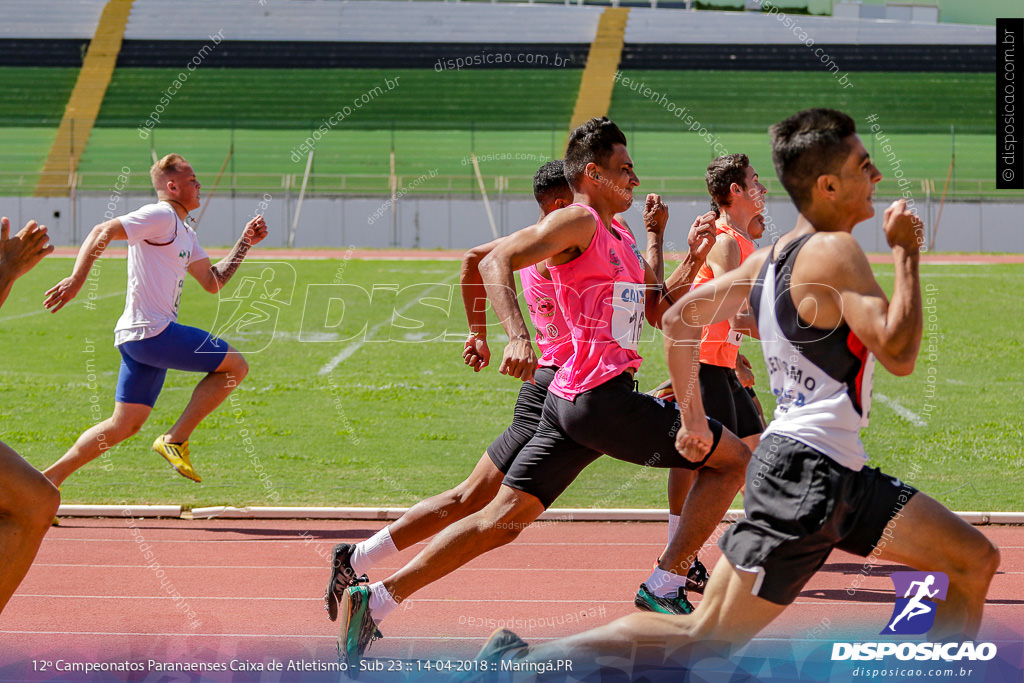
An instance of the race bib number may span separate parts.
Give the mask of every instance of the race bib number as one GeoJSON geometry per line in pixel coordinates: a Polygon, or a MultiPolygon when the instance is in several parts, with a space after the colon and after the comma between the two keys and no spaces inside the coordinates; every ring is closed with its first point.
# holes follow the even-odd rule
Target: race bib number
{"type": "Polygon", "coordinates": [[[640,284],[627,282],[614,282],[612,305],[613,309],[611,325],[613,337],[622,348],[633,351],[637,351],[644,323],[644,286],[640,284]]]}

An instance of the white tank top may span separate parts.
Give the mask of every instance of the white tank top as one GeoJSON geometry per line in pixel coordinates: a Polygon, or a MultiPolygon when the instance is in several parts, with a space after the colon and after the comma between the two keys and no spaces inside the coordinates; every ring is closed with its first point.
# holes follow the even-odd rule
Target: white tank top
{"type": "Polygon", "coordinates": [[[767,259],[750,294],[750,304],[756,316],[771,389],[777,401],[774,417],[763,435],[778,434],[809,445],[848,469],[861,470],[868,457],[859,436],[860,427],[868,425],[874,364],[874,357],[844,322],[831,331],[810,327],[800,321],[789,288],[793,268],[798,252],[812,235],[806,235],[791,242],[782,248],[776,260],[774,253],[767,259]]]}

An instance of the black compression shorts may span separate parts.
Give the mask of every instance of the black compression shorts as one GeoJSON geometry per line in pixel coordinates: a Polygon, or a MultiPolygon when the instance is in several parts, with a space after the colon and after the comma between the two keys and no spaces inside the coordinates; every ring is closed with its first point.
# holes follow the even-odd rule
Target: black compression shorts
{"type": "Polygon", "coordinates": [[[541,422],[541,416],[549,385],[554,377],[557,367],[538,367],[534,374],[535,383],[523,382],[515,405],[512,423],[487,449],[487,453],[493,463],[503,474],[507,474],[512,463],[521,450],[533,436],[541,422]]]}
{"type": "Polygon", "coordinates": [[[676,450],[675,438],[681,424],[678,405],[635,391],[631,374],[623,373],[601,385],[579,395],[572,402],[549,393],[544,405],[541,422],[534,436],[519,453],[505,477],[503,484],[536,496],[548,508],[576,478],[583,469],[603,454],[638,465],[651,467],[696,469],[704,464],[718,445],[722,434],[722,424],[708,417],[708,423],[713,435],[713,442],[708,454],[701,462],[690,462],[676,450]]]}
{"type": "Polygon", "coordinates": [[[758,434],[763,431],[759,414],[751,396],[741,385],[733,369],[704,363],[699,364],[699,374],[702,402],[707,415],[718,420],[728,429],[741,438],[758,434]]]}

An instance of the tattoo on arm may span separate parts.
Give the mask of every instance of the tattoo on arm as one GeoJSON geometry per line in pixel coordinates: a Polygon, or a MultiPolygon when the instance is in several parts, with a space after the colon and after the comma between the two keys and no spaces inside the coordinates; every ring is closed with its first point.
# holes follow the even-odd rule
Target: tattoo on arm
{"type": "Polygon", "coordinates": [[[250,248],[251,244],[243,238],[238,241],[228,256],[220,261],[212,267],[212,271],[220,286],[223,287],[230,279],[241,264],[250,248]]]}

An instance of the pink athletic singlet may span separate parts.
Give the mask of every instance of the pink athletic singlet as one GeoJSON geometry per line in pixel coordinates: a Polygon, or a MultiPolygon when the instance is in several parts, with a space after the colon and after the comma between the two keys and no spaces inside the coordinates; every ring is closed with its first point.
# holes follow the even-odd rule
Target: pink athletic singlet
{"type": "Polygon", "coordinates": [[[552,393],[568,400],[611,379],[629,368],[638,368],[642,361],[637,351],[645,316],[645,271],[644,262],[631,233],[613,221],[614,234],[607,230],[594,208],[574,203],[591,212],[597,222],[597,229],[591,242],[581,255],[566,264],[548,266],[554,281],[557,303],[570,327],[573,353],[557,373],[549,388],[552,393]]]}
{"type": "Polygon", "coordinates": [[[566,322],[557,303],[554,283],[540,275],[535,264],[522,269],[519,272],[525,299],[527,303],[531,320],[537,330],[535,338],[541,354],[539,361],[540,367],[561,367],[572,354],[572,341],[569,333],[570,327],[566,322]]]}

